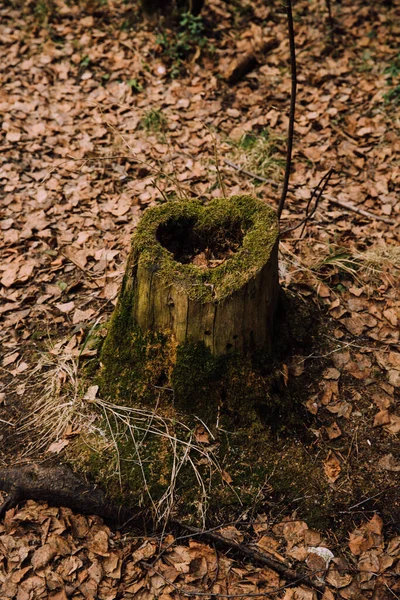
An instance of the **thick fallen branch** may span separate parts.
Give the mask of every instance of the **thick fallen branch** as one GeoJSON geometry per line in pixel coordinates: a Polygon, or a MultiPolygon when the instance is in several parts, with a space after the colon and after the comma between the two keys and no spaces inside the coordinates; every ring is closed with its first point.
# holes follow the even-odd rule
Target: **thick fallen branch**
{"type": "Polygon", "coordinates": [[[237,61],[229,71],[226,78],[229,84],[234,84],[238,82],[246,75],[259,65],[266,53],[278,47],[280,42],[275,39],[271,39],[263,42],[253,50],[245,54],[241,59],[237,61]]]}

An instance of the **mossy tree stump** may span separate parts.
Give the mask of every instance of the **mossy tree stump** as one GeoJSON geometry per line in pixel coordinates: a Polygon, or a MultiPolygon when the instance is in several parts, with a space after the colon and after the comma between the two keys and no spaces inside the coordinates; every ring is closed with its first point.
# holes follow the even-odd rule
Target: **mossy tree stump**
{"type": "Polygon", "coordinates": [[[278,223],[275,211],[259,200],[248,196],[237,196],[226,199],[214,199],[206,205],[197,200],[171,202],[149,209],[144,215],[134,236],[121,291],[103,350],[104,378],[110,389],[117,387],[121,395],[144,399],[150,385],[175,386],[178,371],[186,381],[198,382],[200,375],[202,388],[208,376],[213,381],[218,380],[217,368],[227,356],[248,356],[258,351],[271,351],[274,319],[279,293],[278,270],[278,223]]]}

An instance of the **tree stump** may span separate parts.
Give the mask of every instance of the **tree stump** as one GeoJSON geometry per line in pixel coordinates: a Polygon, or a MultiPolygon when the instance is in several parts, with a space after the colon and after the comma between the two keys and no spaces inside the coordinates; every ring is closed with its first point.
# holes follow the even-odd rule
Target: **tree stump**
{"type": "Polygon", "coordinates": [[[259,200],[248,196],[238,196],[227,199],[215,199],[205,205],[198,200],[174,201],[149,209],[144,215],[132,240],[132,245],[118,302],[103,349],[104,379],[120,388],[136,389],[136,399],[139,395],[136,381],[141,377],[143,385],[166,385],[174,387],[174,375],[185,365],[185,378],[195,381],[201,370],[206,379],[208,373],[214,381],[217,377],[214,366],[223,358],[232,355],[248,355],[260,351],[271,351],[274,318],[279,292],[277,251],[278,247],[278,223],[275,211],[259,200]],[[190,374],[188,352],[194,363],[190,374]]]}

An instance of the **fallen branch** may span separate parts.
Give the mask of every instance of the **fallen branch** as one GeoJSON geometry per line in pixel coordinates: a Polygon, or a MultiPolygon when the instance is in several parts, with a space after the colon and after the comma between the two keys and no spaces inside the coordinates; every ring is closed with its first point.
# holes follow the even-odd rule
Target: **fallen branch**
{"type": "MultiPolygon", "coordinates": [[[[350,203],[337,199],[332,196],[326,194],[322,194],[322,199],[326,199],[330,202],[348,210],[369,218],[379,220],[391,225],[395,225],[396,221],[387,217],[375,214],[355,206],[350,203]]],[[[243,174],[255,179],[269,184],[274,187],[279,187],[279,184],[273,180],[267,179],[254,173],[244,169],[238,165],[227,159],[224,159],[225,164],[243,174]]],[[[289,187],[288,190],[293,191],[294,187],[289,187]]]]}
{"type": "Polygon", "coordinates": [[[384,222],[395,226],[396,222],[390,218],[375,214],[360,208],[352,204],[335,198],[329,195],[323,194],[322,198],[323,197],[333,204],[337,205],[348,210],[356,213],[371,219],[379,220],[384,222]]]}
{"type": "Polygon", "coordinates": [[[268,52],[280,45],[276,38],[263,42],[253,50],[247,53],[238,61],[237,61],[229,71],[226,79],[229,84],[234,84],[238,82],[256,67],[260,64],[260,57],[262,57],[268,52]]]}
{"type": "Polygon", "coordinates": [[[294,583],[301,582],[321,592],[325,592],[325,584],[311,580],[308,576],[285,565],[274,559],[267,556],[263,553],[252,549],[245,545],[226,538],[218,533],[207,531],[203,531],[199,528],[176,521],[171,523],[186,531],[195,535],[197,539],[202,539],[206,542],[213,543],[218,547],[228,550],[232,550],[258,564],[271,568],[284,578],[294,583]]]}
{"type": "Polygon", "coordinates": [[[300,239],[303,236],[304,230],[307,223],[313,216],[318,208],[319,202],[333,172],[332,167],[321,179],[313,191],[311,196],[308,202],[306,207],[305,216],[297,225],[287,228],[281,232],[281,235],[293,231],[297,229],[303,225],[302,233],[301,231],[300,235],[300,239]],[[314,198],[315,198],[314,206],[310,212],[310,207],[314,198]]]}
{"type": "Polygon", "coordinates": [[[236,170],[250,177],[259,181],[267,183],[278,189],[279,185],[276,181],[269,179],[265,178],[247,170],[246,170],[227,159],[224,159],[224,163],[236,170]]]}

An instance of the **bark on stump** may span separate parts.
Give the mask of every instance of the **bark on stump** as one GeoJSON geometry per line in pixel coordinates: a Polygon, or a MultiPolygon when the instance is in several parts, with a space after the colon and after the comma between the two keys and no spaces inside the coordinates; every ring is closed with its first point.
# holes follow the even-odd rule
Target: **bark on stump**
{"type": "MultiPolygon", "coordinates": [[[[170,202],[148,210],[143,217],[134,236],[121,291],[103,351],[104,379],[119,386],[129,385],[129,360],[132,372],[140,371],[152,374],[164,362],[164,385],[172,385],[173,372],[185,347],[203,347],[211,358],[216,360],[231,355],[248,355],[260,349],[272,351],[273,323],[279,292],[277,251],[278,247],[278,224],[275,211],[262,202],[247,195],[215,199],[205,205],[198,200],[170,202]],[[166,340],[168,359],[165,354],[161,340],[166,340]],[[149,358],[149,346],[153,362],[149,358]]],[[[200,365],[193,364],[193,378],[200,365]]]]}

